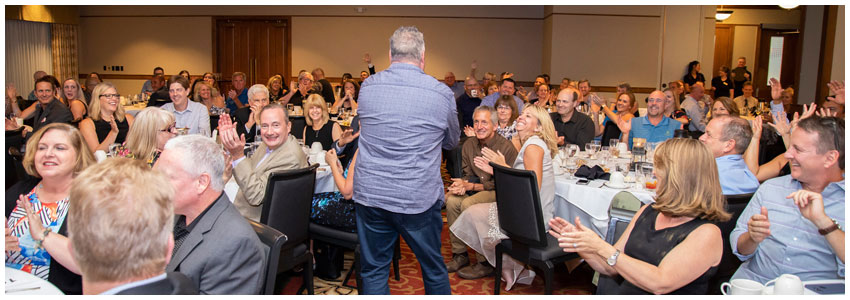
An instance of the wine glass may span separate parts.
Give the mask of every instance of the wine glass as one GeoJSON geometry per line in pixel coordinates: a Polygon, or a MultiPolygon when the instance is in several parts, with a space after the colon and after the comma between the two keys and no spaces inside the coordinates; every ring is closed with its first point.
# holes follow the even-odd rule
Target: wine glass
{"type": "Polygon", "coordinates": [[[564,167],[565,167],[569,178],[574,180],[574,173],[577,171],[578,167],[574,158],[569,158],[566,163],[564,167]]]}
{"type": "Polygon", "coordinates": [[[594,154],[595,154],[595,148],[594,148],[592,143],[586,143],[585,148],[586,153],[587,151],[588,157],[592,159],[594,154]]]}
{"type": "Polygon", "coordinates": [[[565,147],[567,150],[568,157],[571,158],[577,155],[580,149],[578,145],[574,144],[567,144],[565,147]]]}

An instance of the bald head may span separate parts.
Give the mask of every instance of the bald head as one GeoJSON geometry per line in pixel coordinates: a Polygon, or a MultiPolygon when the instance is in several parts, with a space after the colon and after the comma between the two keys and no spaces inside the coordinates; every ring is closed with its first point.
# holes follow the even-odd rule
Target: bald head
{"type": "Polygon", "coordinates": [[[452,86],[456,82],[456,78],[453,72],[447,72],[444,77],[444,81],[447,85],[452,86]]]}
{"type": "MultiPolygon", "coordinates": [[[[698,101],[702,99],[703,98],[705,89],[704,88],[701,84],[696,84],[691,87],[691,97],[698,101]]],[[[702,82],[697,82],[700,83],[702,82]]]]}
{"type": "Polygon", "coordinates": [[[578,97],[579,91],[575,89],[571,88],[565,88],[560,91],[557,96],[556,103],[557,110],[559,114],[563,117],[571,116],[574,111],[575,113],[575,108],[578,104],[578,97]]]}
{"type": "Polygon", "coordinates": [[[647,102],[647,115],[650,117],[658,117],[662,115],[664,110],[664,105],[666,97],[662,90],[654,90],[649,96],[647,102]]]}

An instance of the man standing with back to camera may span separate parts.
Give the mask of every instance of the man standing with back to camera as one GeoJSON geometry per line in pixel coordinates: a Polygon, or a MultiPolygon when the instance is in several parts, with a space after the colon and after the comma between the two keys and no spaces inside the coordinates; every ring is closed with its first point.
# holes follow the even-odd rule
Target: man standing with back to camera
{"type": "Polygon", "coordinates": [[[440,250],[442,225],[441,206],[445,200],[442,180],[440,176],[441,149],[452,149],[457,145],[460,133],[454,96],[449,87],[424,72],[425,60],[425,47],[423,34],[416,27],[399,27],[390,38],[391,67],[366,79],[360,92],[359,111],[361,126],[357,167],[354,172],[355,177],[353,198],[356,204],[357,230],[361,246],[361,262],[364,294],[389,294],[388,275],[394,244],[400,234],[413,251],[420,264],[426,294],[451,294],[448,275],[440,250]]]}

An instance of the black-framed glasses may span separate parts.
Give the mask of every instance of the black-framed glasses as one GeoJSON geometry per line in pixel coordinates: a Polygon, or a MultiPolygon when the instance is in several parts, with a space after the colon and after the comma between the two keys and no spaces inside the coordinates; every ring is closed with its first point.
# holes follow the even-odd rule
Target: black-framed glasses
{"type": "Polygon", "coordinates": [[[107,98],[118,98],[121,96],[118,94],[103,94],[101,95],[100,96],[100,97],[107,98]]]}
{"type": "Polygon", "coordinates": [[[176,131],[176,124],[173,124],[168,127],[164,129],[160,130],[160,131],[164,132],[173,133],[176,131]]]}

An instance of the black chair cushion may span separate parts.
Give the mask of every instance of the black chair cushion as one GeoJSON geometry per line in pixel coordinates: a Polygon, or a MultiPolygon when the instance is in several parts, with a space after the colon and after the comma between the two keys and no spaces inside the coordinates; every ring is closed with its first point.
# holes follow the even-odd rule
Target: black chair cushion
{"type": "Polygon", "coordinates": [[[352,248],[359,242],[357,233],[346,232],[332,227],[311,222],[309,226],[311,237],[333,243],[352,248]]]}
{"type": "MultiPolygon", "coordinates": [[[[533,247],[528,249],[528,258],[530,259],[544,261],[550,260],[566,254],[558,245],[557,239],[550,235],[547,235],[547,247],[543,248],[533,247]]],[[[503,239],[500,244],[505,248],[505,252],[510,253],[514,253],[513,242],[509,239],[503,239]]],[[[516,259],[522,261],[528,261],[521,257],[513,257],[516,259]]]]}

